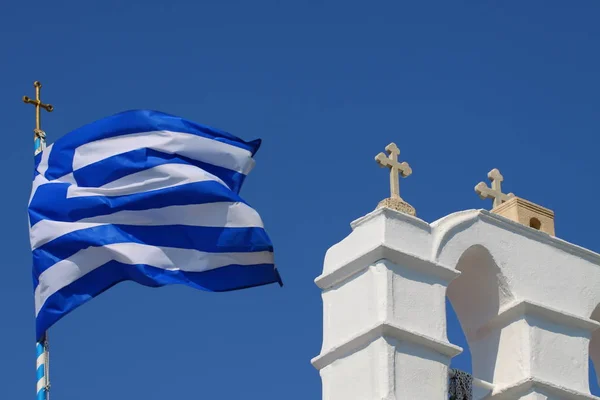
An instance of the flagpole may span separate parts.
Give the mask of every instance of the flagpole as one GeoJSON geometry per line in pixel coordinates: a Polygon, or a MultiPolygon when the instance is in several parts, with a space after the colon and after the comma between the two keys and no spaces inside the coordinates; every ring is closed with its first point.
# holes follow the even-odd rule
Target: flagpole
{"type": "Polygon", "coordinates": [[[47,332],[36,344],[36,352],[37,356],[36,365],[37,369],[36,374],[37,381],[36,388],[37,393],[36,400],[49,400],[50,396],[49,389],[50,389],[49,370],[49,360],[48,337],[47,332]]]}
{"type": "MultiPolygon", "coordinates": [[[[50,400],[49,356],[49,351],[48,332],[46,332],[40,340],[36,344],[36,353],[37,357],[36,364],[37,369],[36,374],[37,382],[36,387],[37,395],[36,400],[50,400]]],[[[39,129],[36,129],[34,140],[34,155],[39,154],[46,147],[45,138],[45,133],[39,129]]]]}
{"type": "MultiPolygon", "coordinates": [[[[36,400],[50,400],[49,359],[48,332],[46,332],[36,343],[36,400]]],[[[43,151],[46,147],[45,133],[41,128],[41,110],[42,108],[49,112],[53,111],[53,105],[41,103],[40,93],[42,85],[39,81],[35,81],[34,84],[36,98],[32,99],[27,96],[23,96],[23,101],[27,104],[34,104],[36,111],[36,127],[34,130],[34,156],[43,151]]]]}
{"type": "MultiPolygon", "coordinates": [[[[47,331],[36,344],[36,357],[37,355],[36,364],[36,376],[37,380],[36,389],[37,395],[36,400],[50,400],[50,389],[49,366],[49,352],[48,333],[47,331]]],[[[45,135],[43,131],[37,129],[34,139],[34,155],[39,154],[46,146],[45,139],[45,135]]]]}

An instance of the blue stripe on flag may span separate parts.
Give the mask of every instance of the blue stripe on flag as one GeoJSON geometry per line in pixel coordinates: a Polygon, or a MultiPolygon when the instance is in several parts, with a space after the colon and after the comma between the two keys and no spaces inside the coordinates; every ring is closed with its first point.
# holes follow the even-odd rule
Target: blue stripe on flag
{"type": "Polygon", "coordinates": [[[232,265],[203,272],[191,272],[166,270],[146,265],[128,265],[116,261],[112,261],[94,270],[48,298],[38,315],[36,322],[37,336],[41,337],[47,328],[74,309],[90,300],[120,282],[131,280],[148,287],[159,287],[171,284],[181,284],[198,289],[215,292],[222,292],[260,286],[272,283],[282,284],[280,276],[272,264],[265,264],[249,266],[232,265]]]}

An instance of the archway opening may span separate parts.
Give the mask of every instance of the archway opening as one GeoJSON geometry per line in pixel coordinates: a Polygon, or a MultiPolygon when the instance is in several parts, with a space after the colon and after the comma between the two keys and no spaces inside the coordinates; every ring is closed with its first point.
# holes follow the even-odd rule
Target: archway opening
{"type": "MultiPolygon", "coordinates": [[[[487,382],[492,382],[494,378],[499,341],[499,334],[485,329],[488,322],[497,315],[501,306],[513,300],[513,297],[506,283],[498,266],[487,249],[479,245],[475,245],[466,250],[459,259],[456,269],[462,273],[458,278],[452,281],[448,287],[447,296],[455,313],[467,344],[470,351],[470,360],[472,375],[487,382]]],[[[457,358],[457,363],[468,366],[468,362],[457,358]]],[[[465,343],[458,342],[457,344],[465,348],[465,343]]],[[[448,319],[449,327],[451,330],[452,320],[448,319]]],[[[452,336],[452,332],[449,332],[449,340],[452,336]]],[[[452,312],[447,314],[452,317],[452,312]]]]}
{"type": "Polygon", "coordinates": [[[463,348],[463,352],[451,360],[451,368],[455,368],[472,374],[472,359],[470,349],[465,335],[455,311],[447,297],[446,302],[447,330],[448,341],[463,348]]]}

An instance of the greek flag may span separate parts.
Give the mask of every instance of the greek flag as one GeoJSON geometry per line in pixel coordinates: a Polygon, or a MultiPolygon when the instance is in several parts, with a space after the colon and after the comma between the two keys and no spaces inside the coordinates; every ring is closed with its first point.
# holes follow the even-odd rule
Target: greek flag
{"type": "Polygon", "coordinates": [[[138,110],[121,113],[89,124],[67,134],[36,157],[33,185],[29,205],[30,238],[33,255],[33,273],[37,339],[41,338],[47,329],[66,314],[121,281],[131,280],[152,288],[177,283],[208,291],[226,291],[262,285],[281,281],[274,264],[273,247],[258,213],[238,195],[243,181],[254,165],[253,157],[260,145],[260,140],[246,142],[230,134],[177,117],[154,111],[138,110]]]}

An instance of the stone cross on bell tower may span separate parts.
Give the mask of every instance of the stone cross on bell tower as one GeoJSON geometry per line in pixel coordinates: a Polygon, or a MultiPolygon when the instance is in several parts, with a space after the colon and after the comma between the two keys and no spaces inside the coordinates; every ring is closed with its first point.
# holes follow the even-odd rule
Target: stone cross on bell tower
{"type": "Polygon", "coordinates": [[[483,199],[493,198],[493,205],[492,212],[519,223],[547,233],[551,235],[555,235],[554,220],[554,213],[553,211],[532,202],[516,196],[512,193],[504,194],[501,187],[503,177],[498,169],[494,169],[487,174],[492,183],[490,188],[483,182],[478,183],[475,187],[475,192],[483,199]]]}
{"type": "Polygon", "coordinates": [[[475,190],[481,199],[486,199],[490,198],[493,199],[493,208],[495,208],[514,197],[513,193],[506,194],[502,193],[501,184],[504,179],[499,170],[495,168],[488,173],[488,178],[491,182],[491,189],[483,182],[478,183],[475,187],[475,190]]]}
{"type": "Polygon", "coordinates": [[[400,150],[395,143],[391,143],[384,148],[389,154],[389,156],[382,152],[375,157],[376,162],[382,167],[386,167],[390,169],[390,183],[391,197],[383,200],[378,204],[377,208],[387,207],[411,215],[415,216],[416,212],[414,208],[400,197],[399,180],[400,177],[407,177],[412,174],[412,170],[407,162],[399,162],[398,158],[400,154],[400,150]]]}

